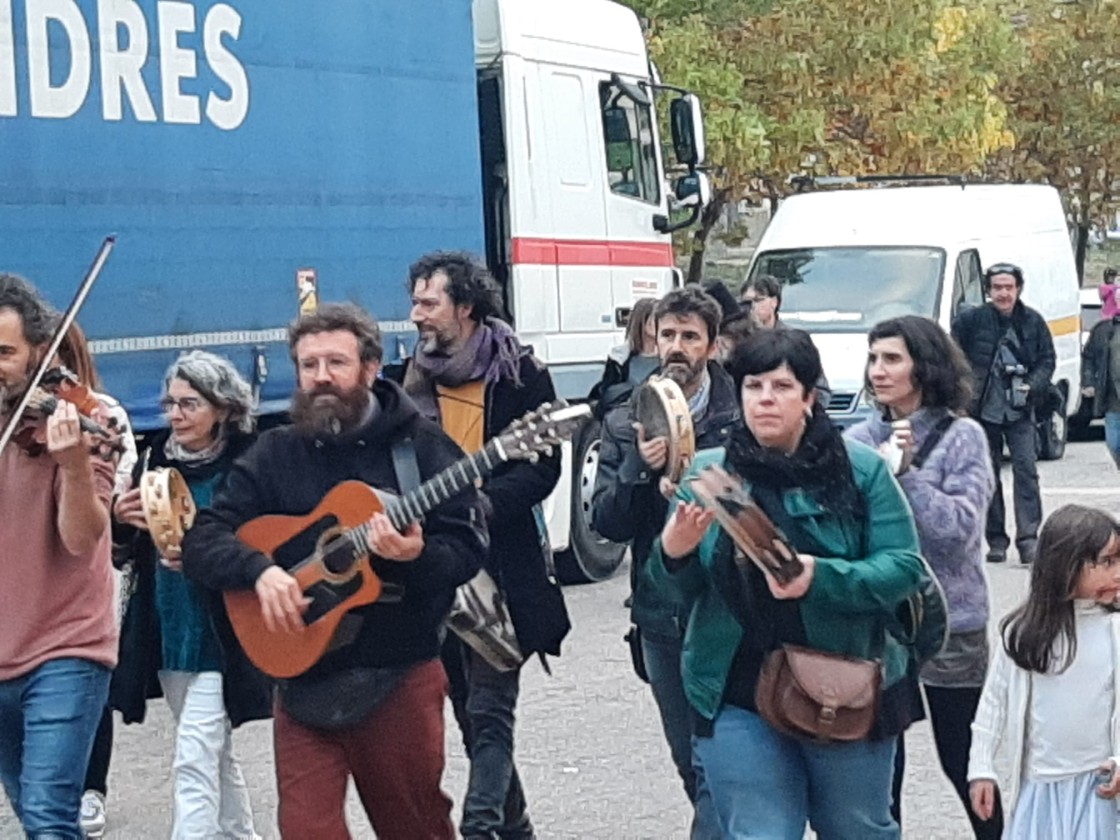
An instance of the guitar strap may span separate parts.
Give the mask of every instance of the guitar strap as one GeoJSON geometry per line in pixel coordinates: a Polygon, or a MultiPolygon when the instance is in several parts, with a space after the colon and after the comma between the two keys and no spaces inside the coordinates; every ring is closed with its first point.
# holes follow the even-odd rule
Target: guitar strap
{"type": "Polygon", "coordinates": [[[417,457],[412,439],[407,437],[399,439],[392,444],[391,451],[399,491],[402,496],[412,492],[420,486],[421,482],[417,457]]]}

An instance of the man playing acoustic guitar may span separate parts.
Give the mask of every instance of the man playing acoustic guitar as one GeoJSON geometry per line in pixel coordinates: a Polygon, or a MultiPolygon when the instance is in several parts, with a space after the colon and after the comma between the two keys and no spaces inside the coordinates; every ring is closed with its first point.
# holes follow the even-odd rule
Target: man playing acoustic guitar
{"type": "MultiPolygon", "coordinates": [[[[378,601],[346,612],[324,657],[305,672],[279,683],[274,736],[279,795],[279,827],[284,838],[349,839],[344,813],[347,778],[351,775],[375,833],[384,840],[452,839],[451,802],[439,787],[444,764],[443,705],[448,683],[439,658],[440,630],[456,589],[478,571],[488,543],[478,494],[470,489],[436,508],[419,524],[398,531],[383,512],[375,514],[363,527],[362,548],[370,548],[370,566],[383,587],[378,601]]],[[[458,460],[462,452],[434,423],[423,418],[399,386],[377,377],[382,357],[380,334],[371,316],[352,304],[326,304],[300,317],[289,330],[289,348],[299,376],[292,406],[293,425],[267,431],[235,466],[211,509],[202,512],[183,542],[185,574],[212,590],[256,590],[265,628],[296,646],[312,632],[307,623],[321,618],[348,594],[347,583],[302,587],[288,571],[306,558],[321,559],[336,571],[338,537],[332,543],[330,525],[345,518],[344,511],[309,526],[305,548],[299,535],[269,556],[244,544],[235,533],[246,523],[268,514],[301,516],[316,508],[324,495],[344,481],[357,480],[380,490],[399,492],[393,447],[411,439],[422,480],[435,475],[458,460]]]]}

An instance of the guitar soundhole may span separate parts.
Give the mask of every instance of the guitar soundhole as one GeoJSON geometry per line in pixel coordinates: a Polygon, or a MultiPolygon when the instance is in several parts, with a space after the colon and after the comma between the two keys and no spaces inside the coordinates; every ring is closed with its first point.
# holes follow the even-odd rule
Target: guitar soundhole
{"type": "Polygon", "coordinates": [[[322,546],[321,553],[321,560],[324,566],[331,574],[342,575],[350,571],[358,555],[353,544],[345,538],[336,537],[331,539],[322,546]]]}

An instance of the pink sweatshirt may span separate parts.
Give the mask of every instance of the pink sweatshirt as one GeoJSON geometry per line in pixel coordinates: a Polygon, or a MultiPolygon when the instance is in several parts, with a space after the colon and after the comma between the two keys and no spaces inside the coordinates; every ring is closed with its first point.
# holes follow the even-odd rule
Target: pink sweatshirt
{"type": "MultiPolygon", "coordinates": [[[[0,455],[0,680],[12,679],[28,673],[47,661],[68,657],[91,660],[112,667],[116,664],[118,637],[111,559],[111,529],[107,527],[95,549],[87,555],[71,555],[64,546],[57,530],[57,502],[61,487],[61,474],[54,460],[47,454],[32,458],[11,444],[0,455]]],[[[98,498],[108,506],[113,489],[115,466],[95,457],[92,462],[98,498]]]]}

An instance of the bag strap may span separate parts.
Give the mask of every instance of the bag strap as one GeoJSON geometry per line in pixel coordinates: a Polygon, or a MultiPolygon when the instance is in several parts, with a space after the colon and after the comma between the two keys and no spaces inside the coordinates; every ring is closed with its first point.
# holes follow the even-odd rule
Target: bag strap
{"type": "Polygon", "coordinates": [[[394,442],[391,447],[394,470],[401,495],[410,493],[419,487],[421,483],[419,467],[413,440],[406,436],[394,442]]]}
{"type": "Polygon", "coordinates": [[[920,469],[956,419],[954,415],[950,414],[938,421],[928,435],[916,454],[912,458],[910,466],[914,469],[920,469]]]}

